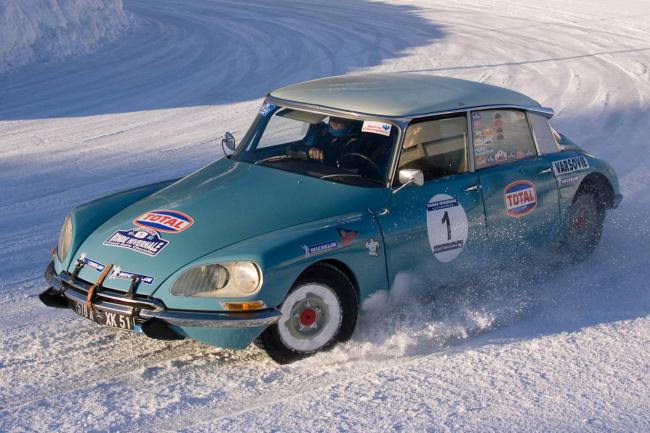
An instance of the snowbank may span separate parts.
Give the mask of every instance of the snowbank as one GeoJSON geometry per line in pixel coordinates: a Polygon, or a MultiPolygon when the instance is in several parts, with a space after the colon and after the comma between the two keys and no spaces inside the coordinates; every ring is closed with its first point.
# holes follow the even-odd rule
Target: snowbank
{"type": "Polygon", "coordinates": [[[122,0],[0,0],[0,74],[33,62],[54,60],[93,50],[100,41],[114,38],[127,28],[129,20],[123,8],[122,0]]]}

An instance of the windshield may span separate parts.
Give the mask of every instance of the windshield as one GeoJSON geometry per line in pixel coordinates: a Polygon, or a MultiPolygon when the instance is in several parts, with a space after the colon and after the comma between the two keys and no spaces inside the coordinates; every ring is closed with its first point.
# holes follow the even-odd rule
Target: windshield
{"type": "Polygon", "coordinates": [[[391,159],[398,134],[398,128],[390,123],[349,119],[277,106],[266,102],[232,159],[289,171],[336,182],[367,186],[386,186],[390,173],[391,159]]]}

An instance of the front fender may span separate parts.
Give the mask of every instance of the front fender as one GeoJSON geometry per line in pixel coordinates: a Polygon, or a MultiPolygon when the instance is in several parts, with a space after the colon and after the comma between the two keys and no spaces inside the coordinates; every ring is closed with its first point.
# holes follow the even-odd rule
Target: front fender
{"type": "Polygon", "coordinates": [[[167,180],[142,186],[119,192],[82,204],[74,208],[70,213],[73,225],[73,235],[71,247],[65,260],[61,262],[55,257],[54,261],[55,271],[58,273],[65,269],[69,269],[73,257],[77,257],[77,250],[83,242],[93,231],[116,213],[133,203],[162,189],[176,182],[178,179],[167,180]]]}
{"type": "Polygon", "coordinates": [[[163,301],[168,308],[199,310],[224,310],[223,301],[233,301],[262,300],[269,307],[279,306],[283,301],[290,288],[302,272],[314,263],[327,260],[349,270],[362,300],[377,290],[387,289],[388,285],[383,241],[378,223],[372,214],[365,212],[319,220],[283,229],[252,238],[211,253],[184,266],[163,282],[152,295],[163,301]],[[256,262],[261,268],[263,275],[263,284],[259,293],[253,296],[237,298],[197,298],[172,296],[170,290],[175,280],[185,271],[198,265],[236,260],[248,260],[256,262]]]}

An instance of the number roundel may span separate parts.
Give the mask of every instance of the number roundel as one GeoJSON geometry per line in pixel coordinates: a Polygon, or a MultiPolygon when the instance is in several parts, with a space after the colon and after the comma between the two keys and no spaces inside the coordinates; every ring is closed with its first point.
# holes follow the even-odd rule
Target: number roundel
{"type": "Polygon", "coordinates": [[[445,194],[436,194],[427,204],[427,227],[429,243],[435,258],[441,262],[449,262],[458,257],[464,248],[468,235],[468,223],[467,216],[464,209],[455,197],[445,194]]]}

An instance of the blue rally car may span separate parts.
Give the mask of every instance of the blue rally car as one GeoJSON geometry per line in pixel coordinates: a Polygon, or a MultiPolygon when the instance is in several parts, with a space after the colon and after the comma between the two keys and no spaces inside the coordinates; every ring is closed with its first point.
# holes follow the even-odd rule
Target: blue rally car
{"type": "Polygon", "coordinates": [[[617,207],[622,198],[614,170],[606,163],[590,155],[549,127],[552,110],[517,92],[485,84],[420,74],[368,74],[327,78],[289,86],[270,93],[243,139],[237,145],[229,132],[223,142],[225,157],[186,177],[148,185],[104,197],[73,209],[66,219],[45,278],[50,287],[39,296],[46,305],[67,308],[99,324],[138,332],[159,340],[188,338],[225,348],[243,348],[256,340],[277,362],[290,362],[351,338],[362,301],[375,292],[388,289],[398,273],[407,272],[434,283],[444,283],[492,265],[535,253],[561,260],[579,261],[590,255],[600,239],[606,209],[617,207]]]}

